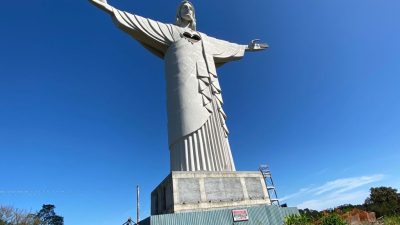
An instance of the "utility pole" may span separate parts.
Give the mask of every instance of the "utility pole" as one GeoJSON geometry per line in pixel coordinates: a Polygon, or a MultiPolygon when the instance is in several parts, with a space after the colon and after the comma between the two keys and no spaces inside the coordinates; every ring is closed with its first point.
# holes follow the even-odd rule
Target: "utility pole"
{"type": "Polygon", "coordinates": [[[140,219],[140,188],[138,184],[137,187],[137,220],[136,224],[139,225],[140,219]]]}
{"type": "Polygon", "coordinates": [[[140,213],[139,215],[140,209],[140,189],[138,184],[137,187],[137,215],[137,221],[135,224],[131,218],[127,218],[129,219],[122,225],[139,225],[140,219],[140,213]]]}

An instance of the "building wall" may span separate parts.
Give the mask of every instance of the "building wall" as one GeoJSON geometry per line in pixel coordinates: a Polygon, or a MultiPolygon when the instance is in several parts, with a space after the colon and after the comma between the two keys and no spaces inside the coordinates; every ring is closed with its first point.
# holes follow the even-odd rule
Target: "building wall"
{"type": "Polygon", "coordinates": [[[241,206],[264,205],[271,205],[263,177],[260,172],[209,172],[197,171],[195,172],[172,172],[152,193],[152,215],[181,212],[185,212],[201,210],[207,210],[219,208],[229,208],[241,206]]]}

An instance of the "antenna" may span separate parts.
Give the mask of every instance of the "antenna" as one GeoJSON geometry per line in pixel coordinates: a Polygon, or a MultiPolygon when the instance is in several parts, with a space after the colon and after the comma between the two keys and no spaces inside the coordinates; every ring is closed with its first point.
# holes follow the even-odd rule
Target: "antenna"
{"type": "Polygon", "coordinates": [[[131,218],[128,218],[127,222],[126,222],[121,225],[134,225],[134,223],[131,218]]]}

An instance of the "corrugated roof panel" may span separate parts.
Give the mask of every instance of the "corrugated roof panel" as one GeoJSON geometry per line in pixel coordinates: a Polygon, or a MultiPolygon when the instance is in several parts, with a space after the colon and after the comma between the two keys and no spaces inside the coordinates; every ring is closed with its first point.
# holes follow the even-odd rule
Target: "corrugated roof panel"
{"type": "Polygon", "coordinates": [[[266,215],[267,212],[265,207],[253,207],[248,209],[249,219],[250,224],[262,225],[266,224],[270,224],[269,218],[266,215]]]}
{"type": "Polygon", "coordinates": [[[232,209],[224,209],[208,211],[203,211],[183,213],[169,214],[160,215],[152,216],[144,220],[139,224],[144,225],[233,225],[283,225],[285,216],[293,214],[299,214],[298,209],[294,208],[283,208],[276,206],[268,206],[267,205],[263,206],[245,207],[239,209],[248,209],[249,221],[233,222],[232,209]]]}

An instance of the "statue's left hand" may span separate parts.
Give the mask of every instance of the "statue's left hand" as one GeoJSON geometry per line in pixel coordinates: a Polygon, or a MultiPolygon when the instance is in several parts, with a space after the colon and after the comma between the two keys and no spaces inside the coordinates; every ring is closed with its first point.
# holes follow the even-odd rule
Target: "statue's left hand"
{"type": "Polygon", "coordinates": [[[251,41],[246,50],[253,51],[258,51],[263,50],[269,47],[268,44],[264,43],[257,43],[261,40],[259,39],[255,39],[251,41]]]}
{"type": "Polygon", "coordinates": [[[88,0],[97,7],[107,12],[108,13],[112,13],[112,8],[107,2],[107,0],[88,0]]]}

